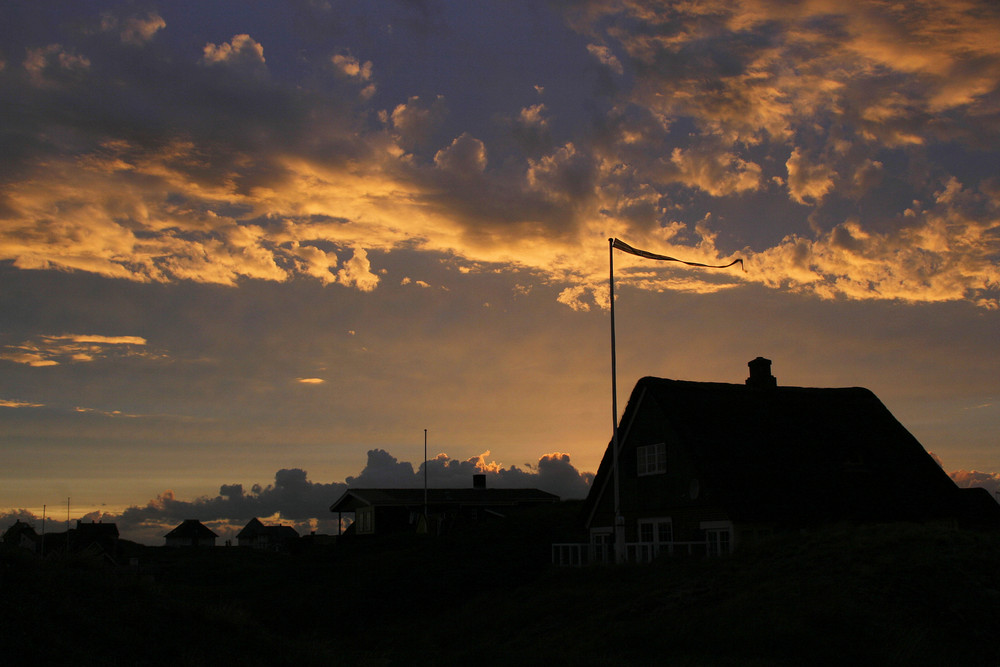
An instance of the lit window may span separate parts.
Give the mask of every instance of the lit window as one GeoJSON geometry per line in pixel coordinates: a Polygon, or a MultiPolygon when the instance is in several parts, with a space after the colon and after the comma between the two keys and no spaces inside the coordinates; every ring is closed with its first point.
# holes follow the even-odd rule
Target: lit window
{"type": "Polygon", "coordinates": [[[666,446],[664,442],[652,445],[637,447],[637,471],[639,476],[663,473],[666,471],[666,446]]]}

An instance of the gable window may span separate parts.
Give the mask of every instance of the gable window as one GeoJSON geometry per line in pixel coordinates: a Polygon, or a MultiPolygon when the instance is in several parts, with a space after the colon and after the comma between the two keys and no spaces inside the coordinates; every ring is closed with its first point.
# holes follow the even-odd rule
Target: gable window
{"type": "Polygon", "coordinates": [[[641,446],[637,448],[637,472],[639,476],[658,474],[666,472],[666,447],[665,443],[659,443],[653,445],[641,446]]]}

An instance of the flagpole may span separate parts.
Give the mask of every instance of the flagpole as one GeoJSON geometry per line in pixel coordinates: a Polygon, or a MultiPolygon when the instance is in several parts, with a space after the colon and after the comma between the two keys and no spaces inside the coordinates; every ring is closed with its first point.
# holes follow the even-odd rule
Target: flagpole
{"type": "Polygon", "coordinates": [[[615,249],[647,259],[676,262],[689,266],[713,269],[723,269],[739,264],[742,270],[746,271],[743,258],[736,258],[726,264],[715,265],[688,261],[635,248],[615,238],[609,238],[609,284],[611,339],[612,397],[613,422],[612,457],[612,467],[614,498],[614,541],[615,563],[625,563],[625,520],[621,513],[619,483],[619,440],[617,394],[617,381],[614,280],[613,258],[615,249]]]}
{"type": "Polygon", "coordinates": [[[429,535],[428,516],[428,490],[427,449],[427,430],[425,427],[424,432],[424,490],[423,497],[424,505],[423,509],[425,529],[429,535]]]}
{"type": "Polygon", "coordinates": [[[618,460],[619,442],[618,427],[616,341],[614,279],[613,261],[614,249],[614,239],[609,237],[609,285],[611,340],[612,401],[613,420],[612,461],[614,499],[614,553],[616,565],[624,562],[624,521],[620,509],[619,472],[618,460]]]}

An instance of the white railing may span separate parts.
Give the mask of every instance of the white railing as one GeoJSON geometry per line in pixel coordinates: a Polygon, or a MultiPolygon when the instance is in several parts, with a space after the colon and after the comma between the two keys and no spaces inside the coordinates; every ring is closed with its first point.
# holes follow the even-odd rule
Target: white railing
{"type": "MultiPolygon", "coordinates": [[[[625,543],[625,562],[639,564],[649,563],[661,555],[673,556],[677,555],[702,556],[708,553],[708,541],[688,541],[682,542],[648,543],[643,542],[625,543]]],[[[613,545],[608,544],[574,543],[554,543],[552,547],[552,564],[559,566],[584,566],[592,564],[610,564],[614,562],[614,554],[613,545]]]]}
{"type": "Polygon", "coordinates": [[[564,543],[552,545],[552,564],[564,567],[580,567],[584,565],[588,565],[592,562],[591,555],[593,545],[583,542],[564,543]]]}
{"type": "Polygon", "coordinates": [[[704,555],[707,551],[707,541],[688,541],[684,542],[642,543],[625,543],[625,558],[628,563],[649,563],[662,554],[667,556],[684,555],[688,556],[697,555],[704,555]]]}

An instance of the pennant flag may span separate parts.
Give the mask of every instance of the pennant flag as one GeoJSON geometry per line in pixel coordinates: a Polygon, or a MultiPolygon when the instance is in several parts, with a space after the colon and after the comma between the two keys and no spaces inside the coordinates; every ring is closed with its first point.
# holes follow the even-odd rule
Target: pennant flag
{"type": "Polygon", "coordinates": [[[668,256],[654,253],[639,249],[633,247],[616,238],[611,239],[612,247],[637,256],[653,260],[672,261],[681,263],[690,266],[709,268],[727,268],[736,264],[739,264],[742,270],[746,271],[742,258],[737,258],[728,264],[722,265],[711,265],[695,262],[691,262],[668,256]]]}

